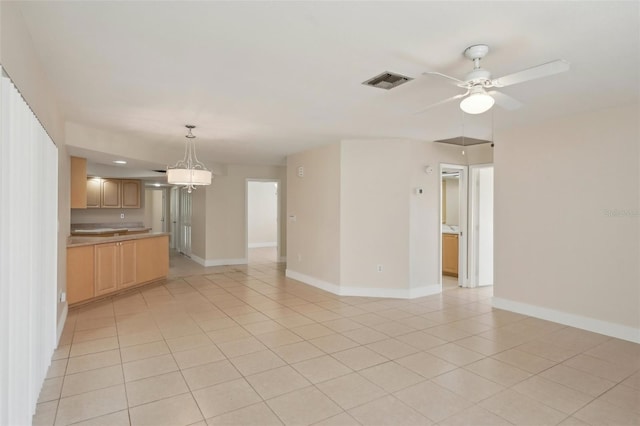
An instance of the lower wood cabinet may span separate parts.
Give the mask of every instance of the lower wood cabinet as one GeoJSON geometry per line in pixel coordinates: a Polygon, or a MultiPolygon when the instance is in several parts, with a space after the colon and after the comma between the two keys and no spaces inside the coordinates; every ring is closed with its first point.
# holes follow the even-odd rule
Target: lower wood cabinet
{"type": "Polygon", "coordinates": [[[137,284],[136,275],[136,258],[137,254],[136,249],[137,242],[134,240],[95,245],[95,295],[98,296],[106,294],[137,284]]]}
{"type": "Polygon", "coordinates": [[[94,282],[94,245],[89,246],[73,247],[67,249],[67,300],[69,304],[81,302],[95,297],[94,282]]]}
{"type": "Polygon", "coordinates": [[[139,282],[146,282],[158,279],[168,275],[169,262],[168,243],[168,235],[155,238],[150,238],[137,240],[137,245],[136,250],[137,256],[136,275],[139,282]]]}
{"type": "Polygon", "coordinates": [[[458,277],[458,265],[459,247],[458,234],[446,234],[442,233],[442,274],[452,276],[458,277]]]}
{"type": "Polygon", "coordinates": [[[94,298],[114,293],[133,286],[165,278],[168,274],[169,266],[168,235],[153,237],[67,248],[67,300],[70,305],[90,300],[94,298]]]}

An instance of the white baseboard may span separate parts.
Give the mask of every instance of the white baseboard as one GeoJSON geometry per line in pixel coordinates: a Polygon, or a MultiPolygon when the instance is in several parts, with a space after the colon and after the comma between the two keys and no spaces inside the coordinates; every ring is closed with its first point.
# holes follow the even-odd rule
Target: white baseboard
{"type": "Polygon", "coordinates": [[[288,269],[286,269],[285,273],[286,277],[294,279],[301,282],[312,286],[332,293],[340,296],[340,286],[317,278],[288,269]]]}
{"type": "Polygon", "coordinates": [[[340,296],[355,296],[364,297],[387,298],[410,299],[427,296],[428,295],[440,293],[441,289],[440,285],[428,285],[407,289],[374,288],[350,286],[342,286],[325,281],[311,276],[287,269],[286,276],[293,279],[340,296]]]}
{"type": "Polygon", "coordinates": [[[510,311],[530,316],[589,331],[637,343],[640,343],[640,329],[587,317],[556,310],[500,298],[493,297],[492,301],[493,307],[510,311]]]}
{"type": "Polygon", "coordinates": [[[261,243],[248,243],[248,248],[260,248],[273,247],[277,247],[277,242],[263,242],[261,243]]]}
{"type": "Polygon", "coordinates": [[[57,334],[56,347],[58,346],[64,329],[64,325],[65,325],[68,313],[68,304],[65,302],[62,312],[59,318],[58,317],[57,328],[57,334]]]}
{"type": "Polygon", "coordinates": [[[197,263],[205,267],[218,266],[225,266],[234,265],[247,264],[248,262],[247,258],[231,259],[208,259],[206,260],[192,254],[190,258],[197,263]]]}

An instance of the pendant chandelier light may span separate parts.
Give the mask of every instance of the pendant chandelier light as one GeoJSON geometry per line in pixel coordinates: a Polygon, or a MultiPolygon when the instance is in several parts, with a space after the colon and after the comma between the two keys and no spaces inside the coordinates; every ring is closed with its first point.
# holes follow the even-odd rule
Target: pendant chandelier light
{"type": "Polygon", "coordinates": [[[192,134],[192,130],[197,126],[191,125],[186,125],[188,132],[186,136],[185,154],[183,159],[179,161],[174,165],[167,168],[167,179],[169,184],[180,185],[184,186],[190,194],[194,190],[196,186],[203,185],[211,185],[212,173],[206,166],[197,159],[195,147],[195,135],[192,134]]]}

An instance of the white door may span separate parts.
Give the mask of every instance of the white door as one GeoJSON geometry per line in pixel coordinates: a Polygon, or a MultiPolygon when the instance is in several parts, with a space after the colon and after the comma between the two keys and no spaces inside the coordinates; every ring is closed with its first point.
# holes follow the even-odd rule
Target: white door
{"type": "Polygon", "coordinates": [[[191,194],[184,189],[180,189],[179,194],[179,231],[180,234],[178,251],[186,256],[190,256],[191,252],[191,221],[192,201],[191,194]]]}
{"type": "Polygon", "coordinates": [[[470,265],[471,287],[493,285],[494,278],[493,273],[493,251],[493,185],[494,181],[492,165],[471,166],[471,179],[470,190],[471,208],[470,221],[471,225],[470,246],[470,265]]]}
{"type": "Polygon", "coordinates": [[[164,191],[161,189],[156,189],[154,190],[150,190],[146,193],[150,195],[151,218],[151,222],[152,232],[164,232],[164,191]]]}
{"type": "Polygon", "coordinates": [[[177,187],[172,187],[169,194],[170,194],[169,222],[168,232],[170,232],[170,248],[178,250],[179,234],[178,218],[179,210],[180,189],[177,187]]]}

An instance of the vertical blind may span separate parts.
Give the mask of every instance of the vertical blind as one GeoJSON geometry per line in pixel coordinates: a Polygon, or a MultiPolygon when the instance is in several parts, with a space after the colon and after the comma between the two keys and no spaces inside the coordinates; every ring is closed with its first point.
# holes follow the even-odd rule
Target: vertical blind
{"type": "Polygon", "coordinates": [[[21,425],[30,424],[56,343],[57,269],[58,155],[57,148],[9,78],[3,72],[0,81],[0,425],[21,425]]]}

